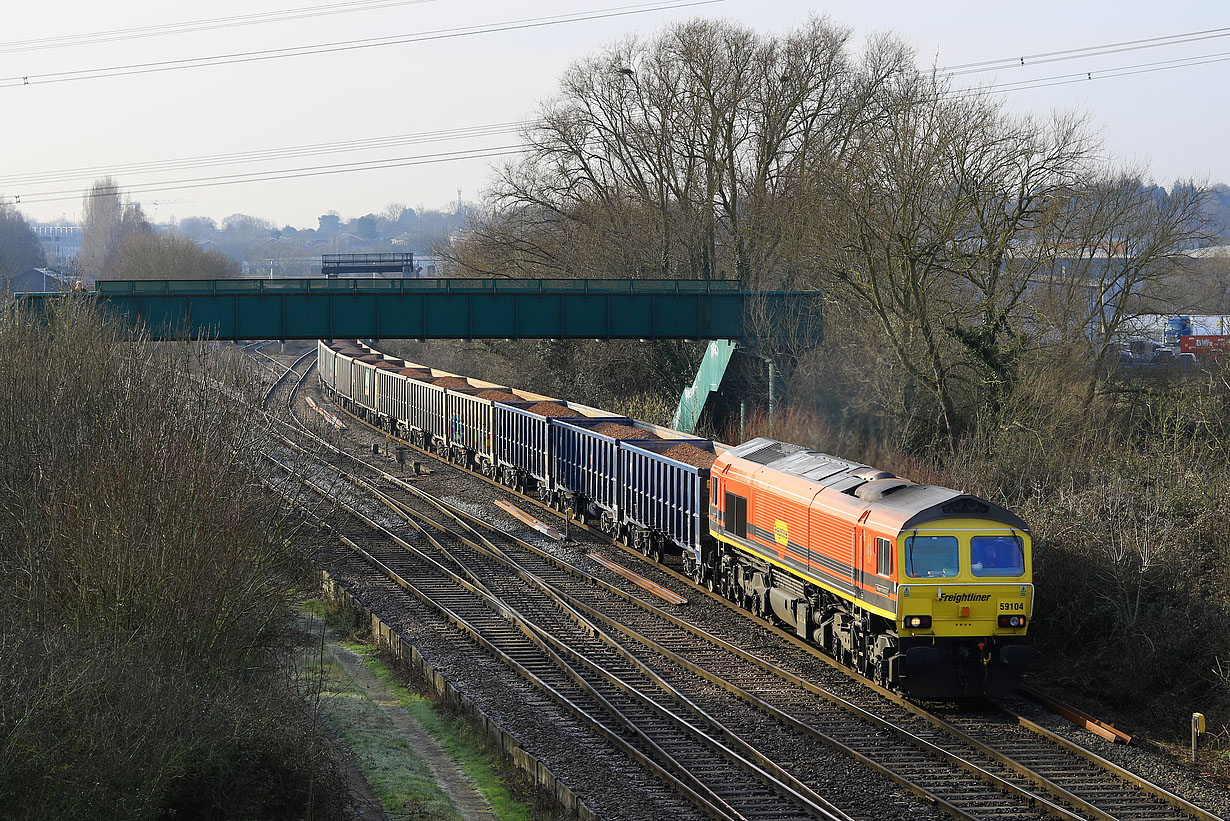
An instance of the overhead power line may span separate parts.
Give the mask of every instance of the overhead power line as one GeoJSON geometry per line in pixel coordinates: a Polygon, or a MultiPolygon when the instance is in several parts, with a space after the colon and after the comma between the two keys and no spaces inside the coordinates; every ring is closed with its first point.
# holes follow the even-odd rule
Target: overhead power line
{"type": "Polygon", "coordinates": [[[438,0],[352,0],[345,2],[192,21],[188,21],[16,41],[0,42],[0,54],[17,53],[173,35],[210,30],[240,27],[328,16],[435,2],[438,0]]]}
{"type": "Polygon", "coordinates": [[[373,150],[415,144],[505,135],[515,133],[525,122],[508,122],[435,131],[395,135],[239,152],[166,159],[0,176],[0,186],[33,185],[42,186],[76,180],[88,180],[104,175],[156,173],[237,164],[373,150]]]}
{"type": "MultiPolygon", "coordinates": [[[[0,177],[0,184],[11,186],[15,184],[47,185],[112,173],[153,173],[375,149],[425,142],[507,134],[525,126],[525,122],[510,122],[418,133],[164,160],[0,177]]],[[[268,171],[262,171],[161,182],[138,183],[130,188],[131,193],[147,193],[287,179],[514,155],[529,146],[517,144],[489,148],[268,171]]],[[[1183,58],[1134,64],[1097,71],[1078,72],[954,91],[949,97],[974,95],[992,91],[1004,93],[1230,61],[1230,51],[1183,58]]],[[[1180,38],[1224,32],[1215,36],[1230,36],[1230,29],[1212,29],[1200,32],[1039,54],[1032,57],[1074,54],[1085,56],[1098,49],[1137,43],[1173,44],[1180,38]]],[[[57,190],[18,195],[18,203],[37,203],[73,200],[80,196],[76,191],[57,190]]],[[[645,4],[593,13],[599,16],[612,16],[670,7],[705,4],[722,0],[704,0],[700,3],[645,4]]],[[[547,25],[584,18],[568,15],[499,25],[506,26],[547,25]]],[[[456,32],[481,33],[467,30],[451,30],[447,33],[435,32],[426,34],[442,36],[462,36],[456,32]]],[[[1004,61],[983,61],[953,68],[989,65],[1004,61]]]]}
{"type": "MultiPolygon", "coordinates": [[[[276,172],[257,172],[186,179],[158,183],[140,184],[124,188],[127,195],[167,191],[195,189],[238,184],[320,176],[476,159],[486,159],[517,154],[529,146],[522,144],[493,147],[474,151],[443,152],[432,154],[363,162],[341,163],[292,169],[276,172]]],[[[19,205],[76,200],[83,196],[79,191],[49,191],[27,194],[13,195],[15,203],[19,205]]]]}
{"type": "Polygon", "coordinates": [[[203,57],[161,61],[0,78],[0,88],[70,82],[89,79],[145,74],[210,66],[258,62],[301,56],[350,51],[517,30],[546,27],[569,23],[606,19],[720,3],[726,0],[659,0],[658,2],[640,3],[586,12],[528,18],[501,23],[461,27],[385,37],[357,39],[302,46],[258,50],[203,57]]]}
{"type": "Polygon", "coordinates": [[[1138,50],[1163,47],[1226,37],[1230,36],[1230,26],[1212,29],[1090,46],[960,64],[937,69],[939,73],[949,77],[975,73],[1033,66],[1061,61],[1114,54],[1138,50]]]}
{"type": "Polygon", "coordinates": [[[1230,61],[1230,52],[1218,53],[1122,66],[1099,70],[1084,71],[1027,80],[992,84],[978,88],[951,92],[948,96],[957,98],[977,95],[989,91],[1004,93],[1029,90],[1069,84],[1136,75],[1230,61]]]}

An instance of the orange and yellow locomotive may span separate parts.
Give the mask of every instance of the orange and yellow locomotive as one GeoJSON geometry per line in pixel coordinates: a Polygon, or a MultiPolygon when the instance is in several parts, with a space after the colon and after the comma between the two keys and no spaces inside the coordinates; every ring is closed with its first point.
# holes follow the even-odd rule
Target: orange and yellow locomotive
{"type": "Polygon", "coordinates": [[[924,698],[1003,694],[1015,686],[1033,654],[1023,641],[1032,611],[1031,543],[1028,527],[1017,515],[980,498],[941,487],[921,485],[857,463],[769,439],[756,439],[723,452],[711,467],[710,533],[718,543],[710,584],[763,615],[782,622],[874,680],[924,698]]]}

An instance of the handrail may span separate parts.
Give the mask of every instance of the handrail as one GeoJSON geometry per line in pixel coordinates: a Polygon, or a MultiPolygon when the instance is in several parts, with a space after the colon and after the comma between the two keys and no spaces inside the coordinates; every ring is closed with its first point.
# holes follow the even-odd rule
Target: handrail
{"type": "Polygon", "coordinates": [[[742,283],[737,280],[615,279],[406,278],[402,279],[327,278],[299,278],[291,279],[153,280],[107,280],[96,283],[99,296],[191,294],[271,294],[311,292],[358,293],[474,292],[543,294],[550,293],[586,293],[673,294],[677,295],[743,293],[742,283]]]}

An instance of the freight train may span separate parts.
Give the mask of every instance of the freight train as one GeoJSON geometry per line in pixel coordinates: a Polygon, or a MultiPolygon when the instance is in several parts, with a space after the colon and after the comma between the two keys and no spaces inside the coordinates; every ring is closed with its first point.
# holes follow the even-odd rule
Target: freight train
{"type": "Polygon", "coordinates": [[[918,484],[879,469],[763,437],[731,447],[583,405],[462,376],[397,359],[358,342],[318,342],[321,387],[344,408],[388,432],[595,527],[655,560],[677,562],[697,582],[805,639],[877,683],[919,698],[956,698],[1005,694],[1014,688],[1033,659],[1024,637],[1033,614],[1032,553],[1029,526],[1012,512],[979,497],[941,487],[918,484]]]}

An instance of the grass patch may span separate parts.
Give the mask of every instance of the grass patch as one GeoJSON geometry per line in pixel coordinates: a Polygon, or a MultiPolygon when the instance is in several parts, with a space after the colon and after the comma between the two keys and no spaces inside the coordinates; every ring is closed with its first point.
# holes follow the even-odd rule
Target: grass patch
{"type": "Polygon", "coordinates": [[[463,720],[442,710],[434,701],[425,696],[410,690],[401,682],[399,674],[386,659],[369,645],[348,641],[343,646],[360,656],[364,663],[402,707],[407,710],[459,765],[471,781],[487,800],[500,821],[530,821],[534,816],[529,807],[513,795],[501,777],[501,769],[480,739],[476,738],[463,720]]]}
{"type": "MultiPolygon", "coordinates": [[[[438,819],[442,821],[461,821],[461,816],[454,804],[438,785],[430,769],[384,712],[327,652],[319,653],[319,622],[305,626],[316,634],[310,638],[316,649],[306,649],[313,656],[305,667],[305,675],[320,676],[320,711],[331,728],[350,751],[390,819],[438,819]]],[[[319,610],[315,603],[305,604],[303,609],[314,616],[319,610]]]]}
{"type": "Polygon", "coordinates": [[[347,640],[365,640],[370,634],[370,621],[366,614],[356,608],[343,608],[337,607],[320,598],[303,599],[299,604],[299,608],[302,613],[312,616],[324,624],[329,631],[347,640]]]}
{"type": "Polygon", "coordinates": [[[385,689],[376,698],[393,700],[415,720],[456,763],[488,802],[499,821],[530,821],[550,814],[532,810],[533,797],[524,802],[506,782],[515,782],[515,771],[503,766],[497,752],[494,756],[461,718],[452,714],[428,697],[407,687],[392,662],[365,640],[369,635],[367,618],[352,610],[340,610],[321,599],[302,601],[305,651],[313,656],[308,671],[322,676],[322,713],[354,756],[391,818],[428,818],[449,821],[461,818],[449,796],[437,785],[427,765],[390,720],[383,706],[375,703],[328,652],[320,654],[320,624],[326,627],[326,639],[355,654],[385,689]]]}

